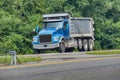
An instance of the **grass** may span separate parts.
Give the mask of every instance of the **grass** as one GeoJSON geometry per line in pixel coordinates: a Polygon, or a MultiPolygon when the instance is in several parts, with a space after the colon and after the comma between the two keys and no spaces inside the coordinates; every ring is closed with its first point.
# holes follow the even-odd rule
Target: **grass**
{"type": "Polygon", "coordinates": [[[99,55],[103,55],[116,54],[120,54],[120,50],[102,50],[104,51],[99,51],[87,52],[87,54],[99,55]]]}
{"type": "MultiPolygon", "coordinates": [[[[17,64],[21,64],[31,62],[38,62],[42,60],[43,59],[39,56],[35,57],[24,57],[19,55],[18,57],[17,55],[17,64]]],[[[2,57],[1,55],[0,60],[0,64],[7,65],[11,64],[11,59],[13,58],[9,55],[5,56],[2,57]]]]}
{"type": "Polygon", "coordinates": [[[1,57],[0,60],[0,64],[10,64],[11,60],[11,57],[9,56],[4,56],[6,57],[1,57]]]}
{"type": "MultiPolygon", "coordinates": [[[[17,64],[21,64],[31,62],[38,62],[42,60],[43,59],[39,56],[33,56],[35,57],[30,56],[18,55],[17,58],[18,56],[17,60],[17,64]]],[[[102,51],[98,51],[86,52],[87,54],[96,55],[103,55],[116,54],[120,54],[120,50],[104,50],[102,51]]],[[[0,56],[0,66],[1,64],[5,65],[9,65],[11,62],[12,56],[11,55],[7,55],[5,56],[0,56]]],[[[73,51],[76,52],[76,51],[77,50],[73,51]]]]}

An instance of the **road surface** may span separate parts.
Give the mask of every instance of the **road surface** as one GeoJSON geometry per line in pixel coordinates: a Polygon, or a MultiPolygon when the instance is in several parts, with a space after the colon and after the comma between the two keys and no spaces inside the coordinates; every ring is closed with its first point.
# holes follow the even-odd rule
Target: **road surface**
{"type": "Polygon", "coordinates": [[[120,80],[120,56],[116,56],[118,57],[110,57],[98,58],[94,58],[78,60],[72,60],[61,62],[52,63],[40,64],[25,65],[19,66],[14,66],[10,67],[0,68],[0,80],[120,80]]]}

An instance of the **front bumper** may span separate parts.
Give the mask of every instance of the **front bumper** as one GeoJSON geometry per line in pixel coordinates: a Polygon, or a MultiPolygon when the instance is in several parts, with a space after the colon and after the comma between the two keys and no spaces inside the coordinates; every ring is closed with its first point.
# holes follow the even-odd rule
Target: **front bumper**
{"type": "Polygon", "coordinates": [[[36,49],[53,49],[59,47],[59,43],[53,43],[55,44],[48,43],[50,44],[33,44],[33,48],[36,49]]]}

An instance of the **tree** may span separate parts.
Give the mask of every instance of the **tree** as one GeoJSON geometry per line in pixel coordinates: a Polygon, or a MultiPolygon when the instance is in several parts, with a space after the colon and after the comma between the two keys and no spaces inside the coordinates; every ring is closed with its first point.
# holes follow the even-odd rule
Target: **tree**
{"type": "Polygon", "coordinates": [[[91,17],[94,19],[95,23],[94,27],[95,29],[95,49],[119,49],[120,47],[120,5],[120,0],[0,0],[0,43],[0,48],[13,49],[17,50],[18,52],[23,54],[28,53],[32,53],[32,46],[31,41],[32,43],[32,38],[34,35],[32,31],[35,26],[37,25],[40,27],[42,27],[42,15],[45,14],[50,13],[69,12],[75,17],[91,17]]]}

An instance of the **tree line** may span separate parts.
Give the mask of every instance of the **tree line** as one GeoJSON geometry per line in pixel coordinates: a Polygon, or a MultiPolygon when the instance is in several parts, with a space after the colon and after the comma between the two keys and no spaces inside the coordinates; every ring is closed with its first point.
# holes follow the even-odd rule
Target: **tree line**
{"type": "Polygon", "coordinates": [[[10,50],[12,49],[17,51],[18,53],[25,54],[33,53],[32,46],[32,39],[34,35],[32,30],[34,29],[37,24],[40,27],[42,27],[42,15],[45,14],[52,13],[67,12],[71,12],[74,17],[91,17],[93,18],[95,22],[94,26],[95,30],[95,45],[94,49],[96,50],[109,49],[120,49],[120,0],[0,0],[0,48],[3,50],[0,50],[1,55],[6,50],[10,50]]]}

